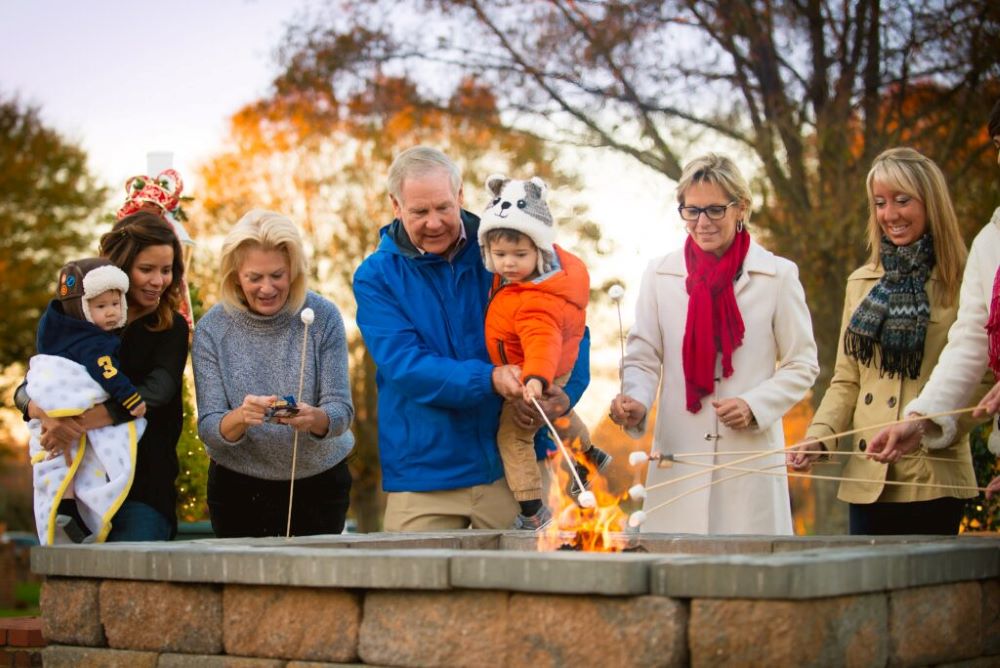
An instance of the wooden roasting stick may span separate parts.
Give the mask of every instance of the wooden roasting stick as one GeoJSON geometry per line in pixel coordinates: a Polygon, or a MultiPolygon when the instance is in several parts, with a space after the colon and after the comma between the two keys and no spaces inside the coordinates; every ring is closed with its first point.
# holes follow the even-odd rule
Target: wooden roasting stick
{"type": "MultiPolygon", "coordinates": [[[[951,416],[971,412],[978,407],[974,406],[937,413],[909,417],[845,431],[833,434],[820,438],[806,440],[799,444],[808,444],[837,439],[865,431],[876,429],[928,419],[951,416]]],[[[698,473],[704,473],[728,467],[737,466],[742,463],[771,454],[783,454],[785,450],[760,450],[758,451],[737,451],[729,453],[716,452],[676,454],[664,455],[658,452],[656,457],[651,455],[650,459],[666,458],[671,460],[680,461],[680,456],[703,456],[727,454],[742,454],[749,453],[747,457],[740,458],[730,463],[715,465],[711,469],[698,473]]],[[[697,473],[669,480],[647,487],[647,490],[654,489],[694,477],[697,473]]],[[[826,451],[830,454],[834,454],[834,451],[826,451]]]]}

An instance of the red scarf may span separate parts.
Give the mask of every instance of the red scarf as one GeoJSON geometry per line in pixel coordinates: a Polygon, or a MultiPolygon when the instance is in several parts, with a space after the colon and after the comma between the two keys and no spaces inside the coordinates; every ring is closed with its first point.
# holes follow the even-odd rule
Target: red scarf
{"type": "Polygon", "coordinates": [[[686,240],[684,252],[687,271],[686,286],[689,297],[686,325],[682,348],[686,390],[687,411],[695,413],[701,410],[701,398],[713,392],[716,354],[721,351],[724,378],[733,374],[732,352],[742,344],[745,327],[734,295],[734,280],[747,254],[750,242],[750,235],[744,230],[737,233],[732,244],[721,257],[701,250],[690,237],[686,240]]]}
{"type": "Polygon", "coordinates": [[[989,367],[993,371],[995,380],[1000,380],[1000,268],[998,268],[994,281],[991,298],[988,320],[986,326],[988,337],[988,345],[989,367]]]}

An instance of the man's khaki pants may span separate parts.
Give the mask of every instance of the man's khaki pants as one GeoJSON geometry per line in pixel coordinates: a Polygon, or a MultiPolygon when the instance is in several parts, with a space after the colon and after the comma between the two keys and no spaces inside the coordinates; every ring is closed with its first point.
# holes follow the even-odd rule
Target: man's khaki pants
{"type": "Polygon", "coordinates": [[[413,532],[464,529],[512,529],[518,507],[504,479],[500,479],[491,484],[456,489],[428,492],[394,492],[388,494],[384,519],[384,531],[409,531],[413,532]]]}

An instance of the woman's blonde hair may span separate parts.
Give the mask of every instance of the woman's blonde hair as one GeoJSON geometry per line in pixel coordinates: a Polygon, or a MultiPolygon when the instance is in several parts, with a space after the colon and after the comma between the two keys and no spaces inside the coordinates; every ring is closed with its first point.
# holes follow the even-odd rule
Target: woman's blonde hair
{"type": "Polygon", "coordinates": [[[677,202],[683,207],[687,190],[696,183],[709,183],[719,187],[731,198],[740,203],[743,213],[740,219],[745,223],[749,222],[753,202],[749,185],[736,165],[729,157],[715,153],[707,153],[688,162],[684,167],[676,189],[677,202]]]}
{"type": "Polygon", "coordinates": [[[927,230],[932,236],[937,270],[943,289],[939,297],[947,307],[957,300],[967,253],[944,176],[936,163],[912,148],[902,147],[886,150],[876,157],[868,174],[866,182],[869,207],[868,236],[869,259],[873,266],[879,266],[882,232],[877,219],[873,184],[877,181],[888,188],[905,194],[921,202],[925,209],[927,230]]]}
{"type": "Polygon", "coordinates": [[[239,310],[248,311],[247,301],[238,281],[238,272],[246,257],[248,251],[256,249],[267,251],[277,250],[283,253],[289,262],[290,274],[290,287],[285,309],[296,312],[303,306],[306,297],[308,266],[299,232],[296,226],[289,218],[277,213],[261,209],[254,209],[247,212],[234,226],[227,235],[223,244],[220,271],[220,301],[227,310],[239,310]]]}

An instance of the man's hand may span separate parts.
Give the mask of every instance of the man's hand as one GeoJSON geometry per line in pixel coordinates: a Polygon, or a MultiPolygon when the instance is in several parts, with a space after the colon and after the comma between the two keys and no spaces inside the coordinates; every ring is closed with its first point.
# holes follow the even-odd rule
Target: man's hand
{"type": "Polygon", "coordinates": [[[884,463],[894,463],[899,461],[903,456],[911,453],[919,447],[926,428],[926,420],[918,420],[910,422],[898,424],[885,428],[869,441],[866,451],[869,459],[884,463]]]}
{"type": "Polygon", "coordinates": [[[619,394],[612,402],[609,412],[609,416],[613,422],[627,428],[633,428],[640,424],[645,417],[647,412],[646,407],[628,395],[619,394]]]}
{"type": "Polygon", "coordinates": [[[520,380],[521,370],[518,365],[502,365],[494,368],[492,374],[492,382],[495,392],[502,397],[506,399],[517,399],[522,397],[522,385],[520,380]]]}
{"type": "MultiPolygon", "coordinates": [[[[550,421],[554,421],[568,412],[570,408],[570,401],[563,388],[553,383],[543,393],[541,398],[536,400],[550,421]]],[[[512,402],[514,410],[514,419],[516,424],[523,429],[537,428],[542,425],[543,421],[533,403],[522,401],[512,402]]]]}

